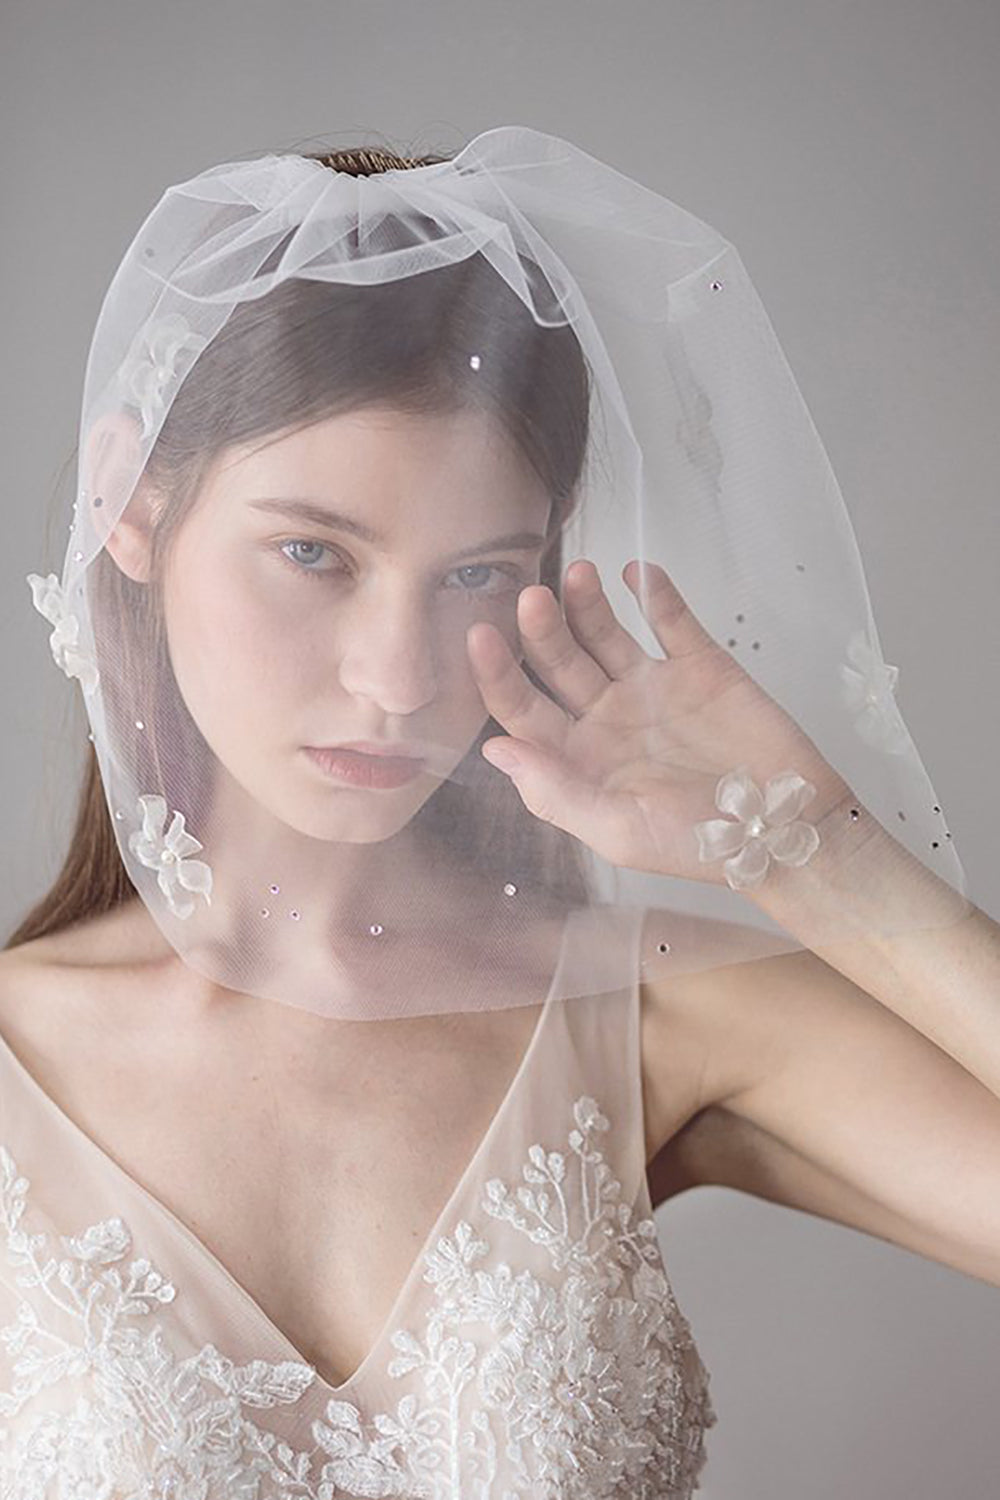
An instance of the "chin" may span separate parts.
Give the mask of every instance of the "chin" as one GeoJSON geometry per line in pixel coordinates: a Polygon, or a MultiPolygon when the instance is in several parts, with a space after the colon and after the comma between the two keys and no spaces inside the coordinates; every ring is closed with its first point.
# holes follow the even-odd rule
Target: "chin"
{"type": "Polygon", "coordinates": [[[290,826],[309,837],[329,842],[344,842],[359,845],[381,843],[399,834],[412,820],[433,794],[439,784],[438,778],[422,774],[408,785],[393,790],[373,791],[353,787],[333,788],[321,797],[310,796],[304,804],[298,804],[292,817],[284,817],[276,808],[274,813],[290,826]]]}

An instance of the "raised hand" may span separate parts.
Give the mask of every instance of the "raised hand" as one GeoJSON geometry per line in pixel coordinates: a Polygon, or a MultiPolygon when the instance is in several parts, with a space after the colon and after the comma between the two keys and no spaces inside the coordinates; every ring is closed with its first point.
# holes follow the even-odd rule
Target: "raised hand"
{"type": "MultiPolygon", "coordinates": [[[[570,564],[564,579],[564,611],[547,585],[529,585],[518,596],[517,621],[526,660],[559,701],[552,701],[531,683],[498,629],[481,620],[466,632],[469,658],[487,710],[510,734],[484,743],[483,755],[511,776],[527,810],[582,840],[600,856],[621,867],[723,884],[722,858],[765,829],[763,821],[753,825],[754,798],[747,776],[763,789],[770,780],[767,838],[775,857],[802,864],[819,840],[796,819],[808,802],[810,819],[849,796],[849,789],[798,725],[703,628],[661,566],[632,560],[621,573],[667,657],[652,658],[616,618],[593,562],[581,559],[570,564]],[[720,828],[716,793],[721,777],[738,769],[726,809],[748,820],[720,828]],[[699,858],[703,843],[713,850],[708,863],[699,858]]],[[[750,877],[768,864],[763,845],[742,857],[750,877]]]]}

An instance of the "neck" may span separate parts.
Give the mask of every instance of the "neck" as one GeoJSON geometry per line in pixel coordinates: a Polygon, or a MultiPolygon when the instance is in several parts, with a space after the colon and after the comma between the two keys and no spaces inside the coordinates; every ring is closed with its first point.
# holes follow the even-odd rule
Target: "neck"
{"type": "Polygon", "coordinates": [[[204,995],[233,991],[282,1001],[331,1016],[394,1014],[410,1000],[415,1004],[416,969],[433,953],[438,974],[458,936],[484,930],[475,915],[479,883],[435,851],[412,817],[388,836],[364,842],[314,837],[284,823],[228,777],[222,776],[214,788],[207,822],[194,831],[204,847],[189,857],[209,862],[213,879],[210,905],[199,895],[190,919],[165,918],[165,929],[187,965],[205,980],[204,995]]]}

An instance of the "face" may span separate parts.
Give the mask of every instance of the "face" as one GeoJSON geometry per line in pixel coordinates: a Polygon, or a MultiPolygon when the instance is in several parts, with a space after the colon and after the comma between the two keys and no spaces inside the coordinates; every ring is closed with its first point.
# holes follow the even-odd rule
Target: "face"
{"type": "Polygon", "coordinates": [[[173,670],[188,709],[224,771],[258,803],[291,828],[318,838],[374,843],[399,832],[462,757],[488,717],[468,660],[465,631],[479,619],[495,624],[520,660],[515,613],[519,590],[537,580],[550,502],[539,479],[486,415],[467,413],[428,417],[372,408],[337,416],[292,434],[224,451],[171,544],[164,580],[166,628],[173,670]],[[423,751],[424,764],[400,785],[370,784],[369,772],[379,761],[350,761],[361,780],[349,780],[348,759],[315,752],[356,741],[391,742],[423,751]]]}

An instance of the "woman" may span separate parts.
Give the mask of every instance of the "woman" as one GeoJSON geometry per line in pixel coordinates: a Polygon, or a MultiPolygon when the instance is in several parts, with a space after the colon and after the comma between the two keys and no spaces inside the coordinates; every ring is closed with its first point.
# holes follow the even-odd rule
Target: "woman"
{"type": "MultiPolygon", "coordinates": [[[[689,1496],[698,1483],[713,1413],[704,1366],[666,1278],[651,1207],[694,1182],[726,1182],[851,1223],[1000,1285],[1000,1052],[995,1015],[1000,933],[938,870],[890,837],[871,809],[922,770],[898,714],[877,693],[847,707],[882,781],[864,799],[740,659],[740,639],[716,640],[672,580],[687,573],[711,604],[748,495],[724,468],[754,447],[725,423],[734,352],[771,350],[751,318],[720,334],[713,305],[752,306],[706,227],[552,138],[508,127],[479,137],[454,161],[337,152],[220,167],[168,193],[135,238],[101,311],[85,390],[81,482],[63,580],[30,575],[58,663],[86,695],[93,746],[71,851],[54,889],[8,940],[0,986],[3,1379],[0,1406],[1,1495],[40,1496],[49,1484],[107,1495],[689,1496]],[[648,347],[609,311],[664,309],[674,325],[667,370],[681,418],[659,447],[648,347]],[[781,931],[676,910],[663,876],[752,901],[781,931]],[[669,524],[656,536],[634,457],[654,479],[671,475],[669,524]],[[623,580],[656,644],[644,650],[612,602],[620,547],[623,580]],[[654,901],[607,901],[601,881],[641,874],[654,901]],[[676,260],[644,260],[655,226],[676,260]],[[629,193],[621,235],[613,193],[629,193]]],[[[826,499],[810,521],[809,586],[769,623],[804,658],[784,696],[806,708],[835,581],[858,593],[842,519],[826,499]]],[[[744,600],[777,602],[768,561],[752,552],[744,600]]]]}

